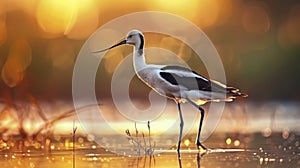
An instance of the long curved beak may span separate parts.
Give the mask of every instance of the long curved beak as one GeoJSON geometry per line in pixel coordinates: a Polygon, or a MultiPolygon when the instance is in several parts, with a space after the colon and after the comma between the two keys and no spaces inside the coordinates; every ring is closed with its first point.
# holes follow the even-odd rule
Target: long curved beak
{"type": "Polygon", "coordinates": [[[125,40],[122,41],[108,48],[102,50],[92,51],[92,53],[97,53],[106,51],[121,45],[126,44],[127,41],[125,40]]]}

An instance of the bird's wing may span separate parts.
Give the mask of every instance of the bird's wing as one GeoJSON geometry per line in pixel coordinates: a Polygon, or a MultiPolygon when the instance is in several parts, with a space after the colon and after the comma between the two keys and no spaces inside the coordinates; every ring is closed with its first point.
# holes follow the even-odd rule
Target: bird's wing
{"type": "Polygon", "coordinates": [[[184,87],[188,89],[189,90],[196,90],[211,91],[211,83],[209,80],[193,71],[187,68],[178,66],[164,66],[166,67],[162,67],[160,73],[159,73],[162,78],[167,81],[173,85],[179,85],[184,87]]]}
{"type": "Polygon", "coordinates": [[[191,70],[185,67],[175,66],[165,66],[160,69],[160,73],[159,73],[162,78],[170,83],[170,84],[184,87],[188,89],[189,90],[196,90],[213,92],[218,93],[226,93],[228,97],[232,98],[239,97],[247,97],[247,95],[243,93],[240,92],[238,88],[232,87],[228,87],[225,85],[217,81],[213,80],[209,80],[194,71],[191,70]]]}

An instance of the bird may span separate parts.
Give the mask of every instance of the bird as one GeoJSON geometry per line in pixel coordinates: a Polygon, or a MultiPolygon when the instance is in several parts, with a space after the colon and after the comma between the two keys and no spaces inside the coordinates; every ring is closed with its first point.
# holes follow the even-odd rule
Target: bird
{"type": "Polygon", "coordinates": [[[199,110],[201,115],[199,125],[198,132],[196,138],[196,144],[199,151],[201,147],[204,151],[209,149],[200,142],[200,137],[205,111],[201,106],[208,102],[217,102],[222,101],[229,102],[238,97],[247,97],[247,94],[242,93],[236,87],[229,87],[215,80],[209,79],[186,67],[175,65],[167,65],[147,64],[144,51],[145,42],[143,33],[138,30],[130,30],[125,39],[114,45],[108,48],[100,50],[92,51],[92,53],[96,53],[103,52],[124,44],[131,45],[133,46],[133,64],[135,72],[139,79],[159,94],[170,99],[174,100],[177,105],[180,121],[180,127],[177,148],[177,153],[180,154],[180,147],[182,139],[182,135],[184,124],[181,107],[181,104],[187,102],[199,110]]]}

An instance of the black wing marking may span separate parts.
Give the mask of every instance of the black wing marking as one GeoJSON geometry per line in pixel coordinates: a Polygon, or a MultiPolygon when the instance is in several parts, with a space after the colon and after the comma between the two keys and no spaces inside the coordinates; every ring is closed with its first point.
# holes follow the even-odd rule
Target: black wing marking
{"type": "Polygon", "coordinates": [[[185,87],[189,90],[196,90],[211,91],[211,85],[210,81],[204,80],[202,78],[192,77],[183,77],[178,75],[174,73],[166,72],[160,72],[160,76],[167,81],[173,85],[180,85],[185,87]]]}
{"type": "Polygon", "coordinates": [[[173,65],[169,66],[166,66],[160,69],[163,70],[177,70],[182,71],[191,72],[195,74],[201,76],[199,74],[194,71],[193,71],[190,69],[185,67],[173,65]]]}

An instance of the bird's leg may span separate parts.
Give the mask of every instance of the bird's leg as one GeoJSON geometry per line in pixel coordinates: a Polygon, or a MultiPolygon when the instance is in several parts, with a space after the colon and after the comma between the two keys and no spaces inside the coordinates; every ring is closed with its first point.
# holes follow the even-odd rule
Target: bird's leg
{"type": "Polygon", "coordinates": [[[205,150],[207,149],[200,141],[200,137],[203,121],[204,117],[204,113],[205,113],[204,109],[198,105],[193,101],[187,98],[187,101],[190,103],[199,110],[201,114],[199,126],[197,137],[196,142],[198,148],[199,150],[199,146],[200,147],[205,150]]]}
{"type": "Polygon", "coordinates": [[[178,101],[177,104],[179,113],[180,121],[180,130],[178,143],[177,152],[179,156],[180,154],[180,146],[182,139],[182,134],[184,123],[182,115],[180,103],[178,101]]]}
{"type": "Polygon", "coordinates": [[[204,116],[205,111],[204,110],[202,107],[198,106],[198,108],[201,114],[200,122],[198,131],[197,138],[196,142],[198,147],[201,146],[202,148],[202,149],[206,150],[207,148],[203,145],[201,144],[200,139],[200,135],[202,127],[204,116]]]}

